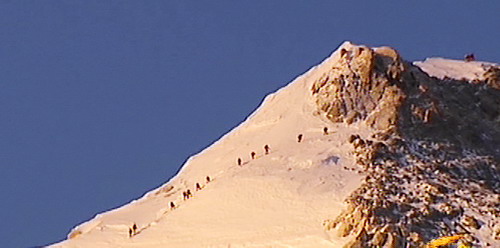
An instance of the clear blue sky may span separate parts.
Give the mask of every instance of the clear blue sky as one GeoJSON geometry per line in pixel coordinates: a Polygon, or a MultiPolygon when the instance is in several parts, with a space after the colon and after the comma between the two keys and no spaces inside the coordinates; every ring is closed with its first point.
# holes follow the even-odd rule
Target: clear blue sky
{"type": "Polygon", "coordinates": [[[52,243],[63,239],[72,227],[100,212],[120,206],[165,182],[175,174],[187,157],[203,149],[240,122],[257,106],[265,95],[281,87],[326,57],[344,40],[372,46],[389,45],[399,49],[406,60],[418,60],[433,56],[460,58],[466,53],[475,52],[477,59],[500,62],[500,1],[295,1],[38,1],[3,1],[0,5],[0,199],[0,247],[27,247],[52,243]]]}

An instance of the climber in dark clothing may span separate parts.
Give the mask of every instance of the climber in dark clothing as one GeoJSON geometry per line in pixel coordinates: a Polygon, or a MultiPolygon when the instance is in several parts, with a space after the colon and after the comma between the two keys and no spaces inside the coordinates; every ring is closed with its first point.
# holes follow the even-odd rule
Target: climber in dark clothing
{"type": "Polygon", "coordinates": [[[196,183],[195,188],[196,186],[196,191],[201,190],[201,187],[199,183],[196,183]]]}
{"type": "Polygon", "coordinates": [[[324,127],[323,129],[323,133],[324,135],[328,135],[328,127],[324,127]]]}
{"type": "Polygon", "coordinates": [[[265,154],[269,154],[270,148],[267,144],[264,146],[265,152],[265,154]]]}
{"type": "Polygon", "coordinates": [[[186,192],[188,200],[190,197],[192,197],[192,194],[189,188],[186,192]]]}
{"type": "Polygon", "coordinates": [[[175,205],[174,202],[170,202],[170,207],[171,209],[175,209],[175,205]]]}
{"type": "Polygon", "coordinates": [[[137,232],[138,228],[135,222],[132,227],[133,234],[135,235],[137,232]]]}
{"type": "Polygon", "coordinates": [[[130,227],[129,230],[129,237],[132,237],[133,231],[130,227]]]}
{"type": "Polygon", "coordinates": [[[298,143],[300,143],[301,142],[303,138],[303,134],[299,134],[298,137],[298,143]]]}
{"type": "Polygon", "coordinates": [[[251,152],[251,158],[254,159],[255,159],[256,153],[255,152],[251,152]]]}
{"type": "Polygon", "coordinates": [[[206,181],[208,184],[211,180],[209,176],[206,177],[206,181]]]}
{"type": "Polygon", "coordinates": [[[466,54],[464,58],[465,61],[468,62],[475,61],[475,56],[472,52],[471,54],[466,54]]]}
{"type": "Polygon", "coordinates": [[[183,191],[185,192],[182,192],[183,196],[183,200],[185,200],[189,199],[189,197],[187,193],[188,192],[183,191]]]}
{"type": "Polygon", "coordinates": [[[239,158],[238,157],[237,162],[240,167],[242,165],[242,161],[241,158],[239,158]]]}

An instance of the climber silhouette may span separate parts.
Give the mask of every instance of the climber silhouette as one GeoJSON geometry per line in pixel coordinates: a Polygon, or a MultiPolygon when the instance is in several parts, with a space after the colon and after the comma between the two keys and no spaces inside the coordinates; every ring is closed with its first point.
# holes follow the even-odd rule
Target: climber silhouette
{"type": "Polygon", "coordinates": [[[240,167],[242,165],[242,161],[241,158],[239,158],[238,157],[237,162],[240,167]]]}
{"type": "Polygon", "coordinates": [[[255,159],[256,153],[255,152],[251,152],[251,159],[255,159]]]}
{"type": "Polygon", "coordinates": [[[328,127],[324,127],[323,129],[323,133],[324,135],[328,135],[328,127]]]}
{"type": "Polygon", "coordinates": [[[264,146],[265,152],[265,154],[269,154],[270,148],[267,144],[264,146]]]}
{"type": "Polygon", "coordinates": [[[137,232],[138,228],[135,222],[132,227],[133,234],[134,236],[137,232]]]}
{"type": "Polygon", "coordinates": [[[196,191],[202,190],[201,189],[201,187],[199,183],[196,183],[195,188],[196,186],[196,191]]]}
{"type": "Polygon", "coordinates": [[[303,134],[299,134],[297,138],[298,138],[298,143],[300,143],[301,142],[303,138],[303,134]]]}
{"type": "Polygon", "coordinates": [[[466,54],[464,58],[465,61],[468,62],[475,61],[475,56],[472,52],[471,54],[466,54]]]}

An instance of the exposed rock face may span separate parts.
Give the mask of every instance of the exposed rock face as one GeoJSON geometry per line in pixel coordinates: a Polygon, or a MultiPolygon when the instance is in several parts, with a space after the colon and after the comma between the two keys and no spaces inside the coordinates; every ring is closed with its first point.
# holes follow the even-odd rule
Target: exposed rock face
{"type": "Polygon", "coordinates": [[[325,222],[326,229],[335,230],[339,237],[353,237],[345,247],[419,247],[425,242],[437,237],[462,233],[469,234],[469,241],[482,246],[500,244],[498,226],[500,217],[500,68],[491,66],[485,70],[484,81],[469,82],[449,79],[441,80],[431,77],[415,66],[402,60],[396,50],[386,47],[374,49],[355,46],[351,49],[341,49],[339,67],[334,67],[313,85],[312,91],[319,109],[330,121],[351,123],[363,121],[379,132],[373,137],[363,140],[359,135],[352,135],[348,140],[354,147],[360,172],[367,175],[362,186],[347,199],[348,207],[337,219],[325,222]],[[489,233],[489,238],[478,234],[480,229],[489,233]]]}
{"type": "Polygon", "coordinates": [[[495,89],[500,90],[500,69],[499,67],[491,66],[487,66],[485,69],[486,73],[485,71],[484,77],[486,82],[490,87],[495,89]]]}
{"type": "Polygon", "coordinates": [[[396,51],[389,48],[382,48],[378,49],[379,53],[367,47],[356,47],[353,51],[341,50],[341,59],[339,64],[343,67],[334,68],[320,80],[314,84],[312,91],[317,97],[317,103],[321,110],[325,112],[328,118],[334,122],[340,122],[344,121],[350,123],[361,120],[365,120],[373,127],[380,130],[384,130],[392,126],[396,123],[395,114],[402,103],[404,98],[404,92],[396,85],[406,64],[401,61],[396,51]]]}

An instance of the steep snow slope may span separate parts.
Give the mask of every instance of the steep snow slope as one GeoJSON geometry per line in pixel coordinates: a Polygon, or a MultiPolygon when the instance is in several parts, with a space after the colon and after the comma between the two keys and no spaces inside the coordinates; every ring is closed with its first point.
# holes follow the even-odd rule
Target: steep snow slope
{"type": "MultiPolygon", "coordinates": [[[[343,207],[343,199],[360,184],[360,175],[346,168],[354,166],[350,155],[351,147],[346,142],[349,134],[355,132],[365,136],[371,135],[369,128],[358,125],[333,124],[316,113],[316,107],[309,90],[318,76],[331,68],[339,57],[337,52],[322,63],[277,92],[266,97],[261,107],[243,123],[211,146],[186,162],[177,176],[161,187],[148,193],[142,198],[115,210],[98,215],[93,219],[75,228],[70,236],[74,237],[52,247],[166,247],[253,247],[331,247],[341,241],[332,241],[325,232],[322,223],[325,219],[335,217],[343,207]],[[140,232],[132,238],[128,238],[128,228],[137,222],[140,232]],[[186,201],[182,200],[182,191],[193,190],[194,196],[186,201]],[[271,153],[265,156],[263,147],[267,143],[271,149],[271,153]],[[194,186],[197,182],[203,184],[203,189],[195,192],[194,186]],[[297,134],[303,134],[303,142],[297,143],[297,134]],[[258,154],[254,161],[249,156],[253,150],[258,154]],[[171,201],[178,206],[172,211],[168,205],[171,201]],[[328,127],[330,135],[323,135],[323,127],[328,127]],[[242,167],[236,164],[237,158],[244,160],[242,167]],[[206,184],[205,176],[209,176],[214,180],[206,184]]],[[[352,44],[346,43],[341,46],[348,48],[352,44]]]]}
{"type": "Polygon", "coordinates": [[[420,69],[403,61],[395,50],[385,47],[374,49],[346,42],[326,60],[275,93],[267,96],[260,107],[244,122],[202,152],[188,159],[178,174],[167,183],[123,207],[98,215],[93,219],[74,228],[68,239],[52,247],[360,247],[417,247],[435,237],[466,232],[470,241],[490,247],[497,244],[496,230],[500,228],[494,207],[498,196],[498,163],[495,159],[500,153],[497,145],[500,140],[498,118],[500,70],[489,63],[431,59],[415,63],[420,69]],[[133,223],[138,224],[138,233],[130,238],[128,232],[133,223]],[[193,192],[193,198],[184,200],[182,193],[188,189],[193,192]],[[264,145],[270,145],[270,154],[264,153],[264,145]],[[200,183],[203,188],[196,192],[195,183],[200,183]],[[302,142],[296,141],[299,134],[303,135],[302,142]],[[238,157],[244,161],[240,167],[237,163],[238,157]],[[256,153],[255,160],[250,157],[251,151],[256,153]],[[173,209],[169,206],[172,201],[177,206],[173,209]],[[326,126],[328,134],[322,133],[326,126]]]}

